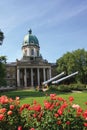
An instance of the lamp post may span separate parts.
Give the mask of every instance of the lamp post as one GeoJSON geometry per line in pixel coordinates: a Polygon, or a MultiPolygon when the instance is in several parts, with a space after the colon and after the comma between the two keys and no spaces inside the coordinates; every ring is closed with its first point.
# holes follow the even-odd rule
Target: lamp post
{"type": "Polygon", "coordinates": [[[4,44],[3,43],[4,38],[4,34],[0,29],[0,45],[4,44]]]}

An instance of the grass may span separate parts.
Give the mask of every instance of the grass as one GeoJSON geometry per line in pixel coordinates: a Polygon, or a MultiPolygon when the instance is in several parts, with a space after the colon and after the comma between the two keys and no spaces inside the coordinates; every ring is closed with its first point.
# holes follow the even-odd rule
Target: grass
{"type": "Polygon", "coordinates": [[[85,105],[85,102],[87,102],[87,92],[77,93],[78,92],[72,93],[68,93],[70,92],[66,93],[62,92],[61,93],[57,91],[50,91],[44,92],[40,92],[33,90],[16,90],[18,91],[3,92],[1,93],[0,91],[0,96],[3,95],[7,95],[9,97],[15,98],[17,96],[21,97],[20,98],[20,100],[21,104],[28,103],[32,103],[33,100],[35,100],[39,102],[41,104],[43,104],[43,102],[46,98],[46,95],[49,95],[51,93],[55,93],[59,96],[63,97],[63,98],[68,100],[69,95],[70,96],[73,96],[75,100],[74,101],[75,104],[79,104],[83,109],[87,109],[87,105],[85,105]]]}

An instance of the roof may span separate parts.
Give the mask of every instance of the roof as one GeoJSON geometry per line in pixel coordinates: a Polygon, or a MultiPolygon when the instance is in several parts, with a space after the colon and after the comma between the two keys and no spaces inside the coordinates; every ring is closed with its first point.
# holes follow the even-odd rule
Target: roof
{"type": "Polygon", "coordinates": [[[23,44],[23,46],[28,46],[26,45],[32,46],[30,45],[38,46],[39,48],[39,43],[38,38],[34,35],[32,34],[32,30],[30,28],[28,35],[27,33],[24,37],[23,44]]]}

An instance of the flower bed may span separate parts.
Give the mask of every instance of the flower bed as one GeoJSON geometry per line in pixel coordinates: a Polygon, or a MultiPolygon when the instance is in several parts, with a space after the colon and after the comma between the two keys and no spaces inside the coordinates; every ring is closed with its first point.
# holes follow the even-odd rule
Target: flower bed
{"type": "MultiPolygon", "coordinates": [[[[60,97],[55,94],[50,94],[50,99],[44,101],[44,106],[42,107],[37,101],[33,101],[33,103],[31,104],[26,104],[20,105],[20,102],[19,97],[16,97],[16,99],[9,98],[6,96],[1,96],[0,99],[0,130],[87,130],[87,109],[85,110],[82,109],[78,104],[74,104],[73,102],[74,98],[73,97],[69,97],[69,100],[66,101],[66,100],[61,97],[60,97]]],[[[87,105],[87,101],[85,104],[87,105]]]]}

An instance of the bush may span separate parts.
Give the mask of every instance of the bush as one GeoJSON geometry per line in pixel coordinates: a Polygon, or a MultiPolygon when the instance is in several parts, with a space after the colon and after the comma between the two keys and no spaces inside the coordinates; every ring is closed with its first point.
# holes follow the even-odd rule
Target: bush
{"type": "MultiPolygon", "coordinates": [[[[21,107],[19,104],[19,100],[18,96],[16,99],[9,98],[5,96],[1,96],[0,99],[0,130],[87,130],[87,110],[83,110],[78,104],[75,104],[73,103],[74,99],[73,97],[69,97],[69,100],[66,101],[66,100],[61,97],[60,97],[55,94],[50,94],[50,99],[48,96],[47,98],[44,102],[44,106],[42,107],[37,101],[33,101],[33,103],[31,104],[23,104],[21,107]]],[[[87,101],[86,104],[87,106],[87,101]]]]}
{"type": "Polygon", "coordinates": [[[78,83],[76,84],[64,85],[65,84],[57,85],[52,85],[48,88],[50,88],[50,90],[54,91],[67,92],[72,92],[70,91],[75,90],[80,91],[87,90],[86,85],[84,84],[78,83]]]}

